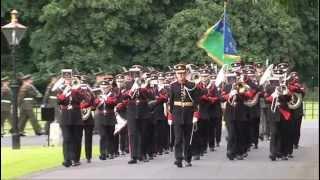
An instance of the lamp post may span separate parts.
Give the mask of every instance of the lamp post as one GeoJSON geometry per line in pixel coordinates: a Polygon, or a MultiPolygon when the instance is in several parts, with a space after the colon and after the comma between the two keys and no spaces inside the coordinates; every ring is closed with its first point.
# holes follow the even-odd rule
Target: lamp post
{"type": "Polygon", "coordinates": [[[16,67],[15,49],[19,44],[27,28],[27,27],[24,26],[18,23],[17,14],[19,13],[15,10],[11,10],[11,22],[1,27],[1,29],[3,33],[11,48],[12,63],[13,67],[14,74],[14,78],[11,84],[12,92],[13,111],[12,114],[13,119],[12,126],[13,131],[12,136],[12,149],[20,149],[20,135],[18,127],[18,115],[17,110],[18,106],[17,101],[17,95],[19,86],[17,78],[16,67]]]}

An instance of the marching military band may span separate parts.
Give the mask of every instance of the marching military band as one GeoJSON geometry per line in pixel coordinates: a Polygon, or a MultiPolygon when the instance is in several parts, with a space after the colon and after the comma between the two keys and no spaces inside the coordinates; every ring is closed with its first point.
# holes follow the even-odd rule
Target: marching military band
{"type": "MultiPolygon", "coordinates": [[[[298,73],[290,71],[288,63],[271,64],[267,68],[261,63],[245,63],[241,61],[228,65],[224,65],[220,70],[211,64],[198,66],[191,64],[177,64],[166,72],[159,72],[152,68],[134,65],[128,69],[123,68],[124,72],[114,76],[102,72],[94,73],[97,81],[91,86],[87,76],[71,69],[63,69],[60,75],[51,75],[51,81],[46,90],[42,103],[42,108],[54,108],[55,121],[59,123],[62,133],[63,165],[67,167],[80,165],[80,159],[82,138],[84,133],[86,158],[89,164],[92,158],[92,137],[95,132],[99,133],[100,160],[112,159],[120,155],[130,154],[129,164],[135,164],[139,162],[147,162],[160,155],[174,151],[175,160],[174,164],[179,168],[192,166],[191,161],[200,159],[208,150],[212,152],[220,146],[223,121],[226,128],[227,151],[225,156],[230,160],[245,160],[250,150],[258,148],[259,139],[270,138],[270,151],[269,158],[273,161],[278,159],[285,160],[293,157],[293,149],[299,147],[300,130],[303,113],[303,106],[302,101],[305,94],[304,88],[301,84],[298,73]]],[[[36,135],[43,134],[32,110],[35,98],[41,98],[42,94],[32,85],[32,77],[28,75],[22,77],[23,84],[20,88],[18,100],[19,104],[19,129],[22,136],[27,120],[30,120],[36,135]]],[[[8,77],[3,77],[1,81],[1,124],[2,130],[5,119],[11,121],[11,94],[8,77]]],[[[45,126],[45,133],[49,133],[49,122],[45,126]]]]}

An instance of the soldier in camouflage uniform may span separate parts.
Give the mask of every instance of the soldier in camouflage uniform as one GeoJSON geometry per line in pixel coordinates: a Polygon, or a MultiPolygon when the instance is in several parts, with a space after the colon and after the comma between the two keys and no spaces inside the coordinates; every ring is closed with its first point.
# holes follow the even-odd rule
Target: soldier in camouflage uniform
{"type": "Polygon", "coordinates": [[[41,128],[35,116],[33,111],[33,107],[35,103],[35,98],[41,98],[42,94],[34,87],[32,83],[33,83],[32,76],[30,75],[26,75],[22,77],[22,85],[20,88],[18,95],[18,105],[20,109],[20,113],[19,130],[20,130],[21,136],[25,136],[23,133],[28,119],[29,119],[36,135],[42,135],[41,128]]]}
{"type": "Polygon", "coordinates": [[[1,135],[5,134],[4,133],[3,129],[4,127],[4,123],[6,119],[7,119],[11,127],[12,127],[11,109],[11,90],[9,87],[9,79],[7,76],[1,79],[1,135]]]}

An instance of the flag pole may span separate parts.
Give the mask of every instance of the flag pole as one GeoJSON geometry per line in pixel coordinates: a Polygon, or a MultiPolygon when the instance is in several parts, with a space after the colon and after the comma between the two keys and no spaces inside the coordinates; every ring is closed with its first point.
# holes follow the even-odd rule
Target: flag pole
{"type": "Polygon", "coordinates": [[[226,11],[227,1],[229,0],[224,0],[224,8],[223,19],[224,17],[223,22],[223,62],[224,60],[224,53],[225,41],[225,37],[226,23],[226,11]]]}

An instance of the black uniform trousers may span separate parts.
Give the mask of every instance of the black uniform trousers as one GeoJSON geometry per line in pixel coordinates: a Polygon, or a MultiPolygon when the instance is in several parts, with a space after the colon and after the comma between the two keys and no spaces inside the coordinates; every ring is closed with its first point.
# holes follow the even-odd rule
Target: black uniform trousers
{"type": "Polygon", "coordinates": [[[293,131],[291,118],[290,120],[284,120],[282,117],[280,123],[281,135],[281,155],[286,156],[290,154],[292,154],[293,150],[293,131]]]}
{"type": "Polygon", "coordinates": [[[114,144],[114,137],[113,135],[115,127],[114,125],[103,125],[101,124],[97,127],[99,127],[98,131],[100,135],[100,155],[105,156],[108,154],[114,154],[115,150],[114,144]]]}
{"type": "Polygon", "coordinates": [[[165,139],[169,136],[167,136],[166,126],[166,120],[163,119],[162,121],[161,119],[156,121],[155,122],[154,126],[153,141],[154,149],[155,153],[162,153],[163,151],[166,147],[167,140],[165,139]]]}
{"type": "Polygon", "coordinates": [[[175,141],[174,143],[175,147],[175,156],[176,160],[181,161],[183,160],[181,159],[185,159],[185,161],[190,162],[191,162],[192,154],[190,143],[191,134],[193,126],[191,125],[193,124],[176,124],[174,125],[175,141]]]}
{"type": "Polygon", "coordinates": [[[260,119],[259,117],[255,117],[255,118],[250,119],[250,141],[251,139],[250,143],[252,143],[256,145],[258,145],[259,133],[260,123],[260,119]]]}
{"type": "Polygon", "coordinates": [[[270,124],[270,155],[274,156],[278,156],[280,155],[281,141],[281,132],[280,134],[281,126],[280,121],[270,121],[269,126],[270,124]]]}
{"type": "Polygon", "coordinates": [[[82,125],[62,125],[64,124],[60,125],[62,133],[63,139],[63,152],[64,160],[65,162],[69,162],[72,160],[76,162],[78,162],[80,159],[81,148],[82,132],[82,125]]]}
{"type": "Polygon", "coordinates": [[[194,131],[194,135],[192,143],[192,149],[193,155],[198,155],[203,154],[203,152],[207,149],[208,143],[208,126],[209,120],[207,119],[199,119],[199,120],[197,123],[197,128],[195,132],[194,131]]]}
{"type": "Polygon", "coordinates": [[[144,119],[142,120],[141,121],[141,155],[144,156],[148,154],[148,155],[152,155],[153,151],[154,153],[153,146],[153,135],[154,129],[153,125],[150,120],[151,119],[144,119]]]}
{"type": "Polygon", "coordinates": [[[124,128],[120,130],[119,135],[120,133],[120,151],[125,152],[129,153],[127,152],[129,152],[128,137],[128,133],[127,126],[125,127],[124,128]]]}
{"type": "Polygon", "coordinates": [[[92,141],[94,125],[92,124],[88,125],[83,125],[84,134],[85,144],[85,153],[86,159],[90,160],[92,157],[92,141]]]}
{"type": "Polygon", "coordinates": [[[220,116],[214,121],[216,122],[215,131],[215,139],[217,144],[220,144],[221,140],[222,130],[222,116],[220,116]]]}
{"type": "MultiPolygon", "coordinates": [[[[217,143],[220,142],[220,138],[218,142],[217,138],[218,140],[217,136],[219,135],[217,131],[218,131],[219,128],[216,126],[218,126],[218,122],[216,121],[219,121],[218,118],[215,118],[213,117],[209,119],[208,124],[208,129],[207,127],[208,135],[208,140],[209,146],[210,148],[214,148],[215,147],[215,143],[217,140],[217,143]]],[[[221,128],[220,130],[220,137],[221,135],[221,128]]]]}
{"type": "Polygon", "coordinates": [[[300,135],[301,128],[302,118],[302,114],[301,116],[294,118],[292,118],[292,125],[293,137],[292,135],[293,140],[293,144],[297,146],[299,145],[300,135]]]}
{"type": "Polygon", "coordinates": [[[227,154],[231,155],[232,156],[240,155],[244,154],[247,150],[248,144],[248,139],[247,141],[248,135],[248,123],[247,121],[243,121],[233,120],[228,122],[228,126],[229,130],[227,145],[227,154]]]}

